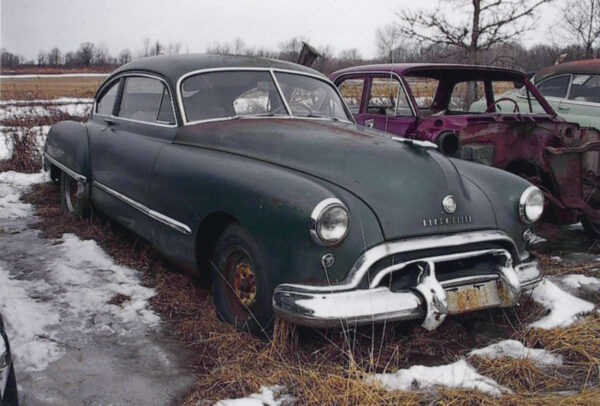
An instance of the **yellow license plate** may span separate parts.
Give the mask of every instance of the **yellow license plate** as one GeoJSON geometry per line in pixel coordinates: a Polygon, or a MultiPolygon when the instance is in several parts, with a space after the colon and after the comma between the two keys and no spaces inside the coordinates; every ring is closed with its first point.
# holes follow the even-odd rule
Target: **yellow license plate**
{"type": "Polygon", "coordinates": [[[457,314],[464,313],[481,309],[500,306],[501,300],[498,290],[497,281],[494,280],[483,283],[479,283],[471,285],[460,286],[446,289],[448,304],[448,314],[457,314]]]}

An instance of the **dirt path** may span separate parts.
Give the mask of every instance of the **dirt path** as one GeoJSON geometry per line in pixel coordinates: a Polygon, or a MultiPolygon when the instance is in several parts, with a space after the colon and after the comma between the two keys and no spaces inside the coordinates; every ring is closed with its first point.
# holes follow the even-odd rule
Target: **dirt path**
{"type": "Polygon", "coordinates": [[[22,403],[26,405],[125,404],[162,405],[172,403],[187,392],[194,383],[194,378],[185,365],[186,349],[168,340],[162,331],[166,328],[149,306],[148,299],[154,295],[153,290],[142,286],[136,271],[116,265],[94,241],[83,241],[68,233],[58,240],[39,238],[39,231],[28,227],[35,220],[30,206],[18,200],[31,182],[42,181],[42,176],[1,173],[0,178],[0,306],[15,355],[15,365],[22,403]]]}

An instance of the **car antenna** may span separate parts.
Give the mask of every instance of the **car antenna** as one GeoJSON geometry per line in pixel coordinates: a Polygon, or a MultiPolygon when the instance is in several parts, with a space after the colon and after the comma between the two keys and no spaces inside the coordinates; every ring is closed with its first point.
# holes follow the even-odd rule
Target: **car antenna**
{"type": "MultiPolygon", "coordinates": [[[[390,53],[391,59],[389,82],[389,95],[388,97],[392,100],[391,95],[392,97],[392,84],[393,76],[394,54],[394,50],[392,49],[390,53]]],[[[386,108],[385,117],[385,121],[384,132],[387,132],[388,126],[389,116],[386,108]]],[[[372,88],[372,81],[371,83],[371,90],[372,88]]],[[[393,104],[395,104],[395,101],[393,101],[393,104]]],[[[395,112],[395,108],[394,106],[394,110],[395,112]]]]}

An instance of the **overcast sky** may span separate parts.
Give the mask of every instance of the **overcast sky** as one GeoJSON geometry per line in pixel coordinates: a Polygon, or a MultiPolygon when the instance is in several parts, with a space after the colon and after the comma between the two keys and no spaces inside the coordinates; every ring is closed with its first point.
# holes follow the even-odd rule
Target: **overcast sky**
{"type": "MultiPolygon", "coordinates": [[[[143,38],[158,39],[162,42],[182,42],[182,51],[202,52],[215,41],[225,42],[241,36],[248,45],[274,48],[281,42],[294,36],[303,36],[316,46],[330,44],[336,52],[348,48],[357,47],[364,57],[375,57],[375,29],[394,20],[395,12],[402,8],[427,7],[436,8],[438,0],[231,0],[0,0],[0,45],[27,58],[34,58],[41,49],[48,50],[57,45],[63,52],[76,49],[80,43],[86,41],[105,44],[114,56],[125,46],[135,52],[141,48],[143,38]]],[[[538,29],[523,38],[525,45],[547,40],[548,29],[557,11],[547,6],[540,14],[538,29]]],[[[458,12],[456,18],[462,17],[458,12]]]]}

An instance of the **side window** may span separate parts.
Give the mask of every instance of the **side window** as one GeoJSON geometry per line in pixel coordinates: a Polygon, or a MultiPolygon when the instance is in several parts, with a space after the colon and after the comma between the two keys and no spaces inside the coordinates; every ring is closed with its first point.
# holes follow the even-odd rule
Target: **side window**
{"type": "Polygon", "coordinates": [[[470,112],[472,104],[479,100],[483,100],[485,103],[485,87],[483,81],[466,81],[462,82],[455,83],[449,102],[448,107],[449,111],[462,112],[470,112]]]}
{"type": "Polygon", "coordinates": [[[355,78],[351,79],[347,79],[340,83],[338,87],[341,94],[351,113],[354,114],[358,114],[360,111],[360,105],[364,87],[364,78],[355,78]]]}
{"type": "Polygon", "coordinates": [[[372,78],[371,83],[368,100],[367,109],[370,114],[376,114],[392,116],[411,116],[412,112],[410,108],[406,94],[397,79],[387,77],[385,78],[372,78]]]}
{"type": "Polygon", "coordinates": [[[421,109],[427,109],[431,108],[436,95],[439,84],[439,80],[434,78],[414,76],[404,76],[405,79],[411,91],[417,106],[421,109]]]}
{"type": "Polygon", "coordinates": [[[569,96],[569,99],[577,101],[583,101],[587,102],[600,103],[600,75],[574,75],[569,96]]]}
{"type": "Polygon", "coordinates": [[[112,114],[118,90],[119,80],[116,80],[100,97],[97,102],[96,113],[104,115],[110,115],[112,114]]]}
{"type": "Polygon", "coordinates": [[[172,110],[169,93],[162,82],[154,78],[132,76],[126,78],[118,114],[119,117],[146,122],[159,122],[174,123],[172,110]]]}
{"type": "Polygon", "coordinates": [[[553,78],[549,79],[543,82],[537,86],[543,96],[548,97],[565,98],[567,93],[568,88],[570,79],[570,75],[563,75],[553,78]]]}

